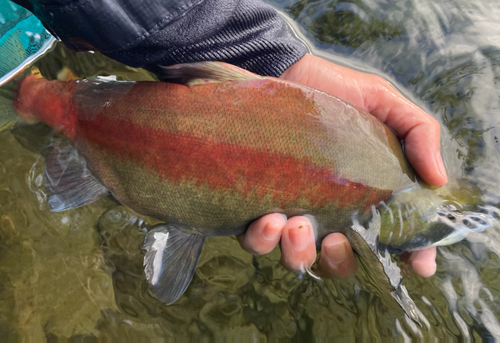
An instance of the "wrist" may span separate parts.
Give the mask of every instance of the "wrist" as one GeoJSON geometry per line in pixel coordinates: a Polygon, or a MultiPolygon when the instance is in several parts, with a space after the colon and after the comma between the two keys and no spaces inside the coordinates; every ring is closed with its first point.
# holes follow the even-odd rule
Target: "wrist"
{"type": "Polygon", "coordinates": [[[311,62],[314,57],[307,52],[301,59],[291,66],[281,74],[280,78],[286,80],[308,85],[310,81],[310,76],[311,62]]]}

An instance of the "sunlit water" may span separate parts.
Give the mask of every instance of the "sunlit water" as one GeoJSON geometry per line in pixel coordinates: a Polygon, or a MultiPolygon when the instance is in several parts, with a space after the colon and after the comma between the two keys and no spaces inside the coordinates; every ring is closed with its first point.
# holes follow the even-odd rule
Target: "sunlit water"
{"type": "MultiPolygon", "coordinates": [[[[141,217],[108,198],[79,209],[61,213],[48,212],[42,184],[43,157],[40,153],[48,131],[43,127],[16,130],[16,138],[9,132],[0,133],[0,336],[11,339],[57,337],[93,338],[159,338],[196,339],[201,338],[251,341],[279,338],[302,340],[317,338],[400,339],[415,338],[500,338],[500,237],[496,229],[472,236],[465,242],[438,249],[438,272],[427,280],[407,273],[405,284],[425,319],[421,329],[406,318],[390,312],[361,277],[340,281],[317,282],[307,278],[300,280],[279,265],[279,250],[262,257],[253,257],[242,250],[233,238],[208,239],[195,276],[185,295],[175,304],[167,307],[150,295],[143,273],[140,246],[150,219],[141,217]]],[[[442,153],[449,173],[475,181],[483,190],[485,199],[496,203],[500,192],[500,3],[493,1],[467,2],[463,0],[447,1],[291,1],[270,2],[294,20],[295,29],[307,42],[313,52],[338,63],[384,76],[404,94],[432,114],[442,125],[442,153]]],[[[39,63],[42,73],[53,77],[62,66],[70,65],[78,75],[117,74],[124,79],[149,79],[149,74],[123,67],[96,54],[74,54],[59,47],[39,63]]]]}

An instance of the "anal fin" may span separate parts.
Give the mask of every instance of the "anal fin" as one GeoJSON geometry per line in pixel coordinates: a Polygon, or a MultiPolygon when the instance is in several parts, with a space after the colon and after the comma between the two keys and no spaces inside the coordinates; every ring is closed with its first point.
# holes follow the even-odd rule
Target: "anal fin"
{"type": "Polygon", "coordinates": [[[86,161],[69,142],[61,139],[56,139],[50,147],[46,157],[45,172],[45,183],[49,207],[53,212],[58,212],[79,207],[97,200],[103,197],[110,193],[88,169],[86,161]]]}
{"type": "Polygon", "coordinates": [[[204,236],[197,234],[192,234],[186,233],[178,229],[173,225],[161,225],[148,232],[143,247],[145,251],[144,261],[144,265],[146,277],[155,295],[163,302],[168,305],[173,303],[182,296],[192,280],[205,240],[204,236]]]}

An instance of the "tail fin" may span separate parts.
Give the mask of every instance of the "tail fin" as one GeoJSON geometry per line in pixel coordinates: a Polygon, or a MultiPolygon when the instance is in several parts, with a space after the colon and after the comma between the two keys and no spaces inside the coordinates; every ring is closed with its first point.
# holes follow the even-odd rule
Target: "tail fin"
{"type": "Polygon", "coordinates": [[[9,82],[0,88],[0,132],[11,129],[20,124],[24,121],[19,117],[17,115],[12,106],[13,101],[15,92],[15,82],[9,82]]]}

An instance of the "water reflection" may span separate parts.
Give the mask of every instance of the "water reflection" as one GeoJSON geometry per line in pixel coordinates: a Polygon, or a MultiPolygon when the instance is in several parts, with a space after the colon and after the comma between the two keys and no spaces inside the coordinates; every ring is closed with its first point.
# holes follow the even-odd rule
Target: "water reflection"
{"type": "Polygon", "coordinates": [[[370,46],[374,44],[381,48],[381,42],[399,38],[401,37],[403,30],[402,25],[392,25],[384,19],[377,18],[370,15],[370,6],[362,1],[353,1],[347,2],[333,1],[303,0],[294,3],[286,7],[286,12],[295,20],[302,24],[311,34],[315,39],[325,44],[342,46],[350,51],[354,51],[362,46],[370,46]]]}

